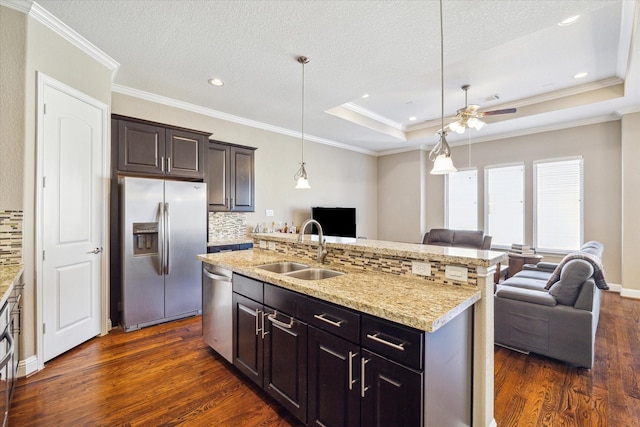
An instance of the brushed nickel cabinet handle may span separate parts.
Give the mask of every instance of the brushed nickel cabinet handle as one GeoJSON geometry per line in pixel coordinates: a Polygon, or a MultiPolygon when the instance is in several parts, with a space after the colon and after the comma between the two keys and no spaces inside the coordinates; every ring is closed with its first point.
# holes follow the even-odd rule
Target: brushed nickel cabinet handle
{"type": "Polygon", "coordinates": [[[379,333],[377,333],[372,335],[367,333],[366,337],[377,342],[388,346],[398,350],[403,351],[405,350],[404,345],[404,343],[396,344],[386,340],[379,338],[379,333]]]}
{"type": "Polygon", "coordinates": [[[353,360],[357,355],[357,353],[352,353],[354,352],[349,351],[349,355],[348,380],[348,384],[349,390],[353,390],[353,385],[356,381],[353,378],[353,360]]]}
{"type": "Polygon", "coordinates": [[[341,324],[344,323],[344,320],[338,320],[337,322],[326,318],[326,313],[321,313],[323,314],[314,314],[313,317],[329,324],[336,327],[341,327],[341,324]]]}
{"type": "Polygon", "coordinates": [[[361,397],[364,398],[365,396],[365,392],[370,388],[365,386],[365,382],[366,376],[365,378],[366,368],[366,364],[372,359],[365,359],[365,357],[361,358],[361,397]]]}
{"type": "Polygon", "coordinates": [[[294,321],[293,317],[290,317],[290,319],[289,323],[285,323],[279,320],[278,321],[276,317],[277,315],[277,311],[272,314],[269,314],[267,317],[269,321],[279,326],[287,329],[291,329],[293,327],[294,321]]]}

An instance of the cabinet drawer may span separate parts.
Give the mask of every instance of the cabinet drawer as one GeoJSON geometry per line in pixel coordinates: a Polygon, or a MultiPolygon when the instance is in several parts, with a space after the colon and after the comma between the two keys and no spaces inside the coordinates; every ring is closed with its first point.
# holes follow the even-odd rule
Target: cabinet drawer
{"type": "Polygon", "coordinates": [[[369,350],[410,367],[421,370],[423,369],[423,352],[424,332],[410,328],[388,321],[372,317],[364,314],[362,317],[361,345],[369,350]]]}
{"type": "Polygon", "coordinates": [[[263,301],[263,282],[240,275],[234,273],[232,277],[233,286],[233,291],[239,294],[243,295],[256,301],[262,303],[263,301]]]}
{"type": "Polygon", "coordinates": [[[307,297],[303,295],[271,284],[265,283],[264,286],[264,304],[280,312],[293,317],[303,322],[307,322],[307,297]]]}
{"type": "Polygon", "coordinates": [[[325,302],[309,298],[309,324],[313,325],[319,328],[355,343],[359,343],[360,339],[360,315],[354,311],[325,302]]]}

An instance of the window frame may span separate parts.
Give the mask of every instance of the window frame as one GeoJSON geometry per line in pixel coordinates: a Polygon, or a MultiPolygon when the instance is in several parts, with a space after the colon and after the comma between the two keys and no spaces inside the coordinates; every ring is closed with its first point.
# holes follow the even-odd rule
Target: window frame
{"type": "Polygon", "coordinates": [[[584,242],[584,158],[581,156],[571,156],[567,157],[563,157],[537,160],[533,162],[533,209],[532,213],[533,221],[533,244],[537,251],[552,254],[566,254],[570,252],[577,251],[584,242]],[[579,224],[579,237],[578,248],[568,248],[560,249],[539,247],[538,242],[538,172],[537,165],[545,163],[554,163],[570,161],[575,161],[576,159],[579,163],[579,180],[580,192],[579,197],[580,201],[579,224]]]}
{"type": "Polygon", "coordinates": [[[525,162],[517,162],[484,166],[484,233],[492,236],[492,248],[503,249],[510,249],[512,243],[525,243],[526,233],[526,167],[525,162]],[[520,167],[522,171],[521,177],[522,185],[520,189],[521,193],[522,227],[522,234],[519,241],[504,243],[500,243],[496,241],[494,233],[491,231],[489,221],[489,174],[491,170],[506,168],[510,168],[511,167],[520,167]]]}
{"type": "MultiPolygon", "coordinates": [[[[460,169],[455,173],[470,172],[475,172],[475,203],[476,207],[475,212],[475,226],[474,230],[477,230],[480,224],[478,217],[479,211],[479,205],[478,176],[479,172],[477,167],[468,168],[460,169]]],[[[444,187],[445,204],[444,205],[444,216],[445,228],[450,228],[449,208],[449,204],[450,174],[447,174],[445,178],[444,187]]]]}

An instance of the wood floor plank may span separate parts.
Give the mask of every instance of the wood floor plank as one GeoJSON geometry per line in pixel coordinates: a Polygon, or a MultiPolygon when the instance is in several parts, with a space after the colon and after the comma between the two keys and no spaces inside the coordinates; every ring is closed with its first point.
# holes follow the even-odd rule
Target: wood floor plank
{"type": "MultiPolygon", "coordinates": [[[[109,335],[91,340],[47,363],[45,369],[29,377],[18,380],[10,411],[9,426],[24,427],[84,425],[97,426],[235,426],[300,427],[301,423],[204,343],[201,334],[201,317],[194,317],[127,333],[115,328],[109,335]]],[[[572,427],[597,426],[623,427],[640,425],[640,329],[640,301],[621,298],[618,294],[604,293],[600,322],[597,333],[595,363],[591,370],[571,367],[564,363],[534,354],[527,355],[495,346],[495,419],[499,427],[567,426],[572,427]]]]}

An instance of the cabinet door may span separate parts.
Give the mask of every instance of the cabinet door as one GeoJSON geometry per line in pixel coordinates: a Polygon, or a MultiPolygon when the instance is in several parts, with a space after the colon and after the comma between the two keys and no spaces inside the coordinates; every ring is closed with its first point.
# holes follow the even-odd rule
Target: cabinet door
{"type": "Polygon", "coordinates": [[[269,314],[265,319],[266,335],[264,341],[264,387],[267,392],[301,421],[306,424],[307,407],[307,325],[294,318],[270,310],[269,314]]]}
{"type": "Polygon", "coordinates": [[[164,174],[165,152],[165,128],[148,124],[119,120],[118,127],[118,170],[125,171],[158,174],[164,174]]]}
{"type": "Polygon", "coordinates": [[[359,346],[314,327],[309,327],[308,408],[308,425],[313,426],[340,427],[360,426],[360,369],[359,346]]]}
{"type": "Polygon", "coordinates": [[[360,369],[363,374],[364,387],[362,391],[361,409],[362,425],[383,427],[390,426],[422,426],[422,403],[423,399],[422,386],[422,373],[403,366],[363,349],[360,369]]]}
{"type": "Polygon", "coordinates": [[[223,145],[210,142],[208,146],[207,155],[206,179],[208,194],[208,205],[210,211],[225,211],[229,210],[229,197],[230,174],[229,165],[230,147],[223,145]]]}
{"type": "Polygon", "coordinates": [[[231,183],[232,192],[230,202],[231,210],[238,211],[254,211],[254,150],[237,147],[231,147],[231,174],[232,172],[231,183]]]}
{"type": "Polygon", "coordinates": [[[166,175],[193,178],[204,178],[204,175],[205,137],[197,134],[185,131],[172,129],[166,129],[166,149],[165,154],[167,158],[166,165],[166,175]]]}
{"type": "Polygon", "coordinates": [[[262,388],[263,380],[263,340],[262,335],[263,315],[263,305],[233,292],[233,332],[234,336],[233,343],[233,363],[237,368],[258,385],[262,388]]]}

